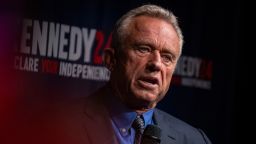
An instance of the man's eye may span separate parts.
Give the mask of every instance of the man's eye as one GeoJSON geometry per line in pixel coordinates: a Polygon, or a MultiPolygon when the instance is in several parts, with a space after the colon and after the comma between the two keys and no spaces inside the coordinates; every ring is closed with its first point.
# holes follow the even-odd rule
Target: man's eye
{"type": "Polygon", "coordinates": [[[173,60],[172,56],[168,55],[163,55],[161,56],[164,63],[169,63],[173,61],[173,60]]]}
{"type": "Polygon", "coordinates": [[[150,48],[144,47],[138,47],[137,50],[141,53],[147,53],[151,51],[150,48]]]}

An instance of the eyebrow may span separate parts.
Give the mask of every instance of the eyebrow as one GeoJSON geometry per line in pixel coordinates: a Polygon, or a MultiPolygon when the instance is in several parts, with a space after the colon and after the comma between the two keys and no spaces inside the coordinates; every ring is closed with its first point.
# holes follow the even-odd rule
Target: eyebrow
{"type": "MultiPolygon", "coordinates": [[[[154,50],[156,50],[157,49],[155,45],[149,40],[141,39],[134,41],[134,45],[133,43],[134,46],[144,45],[148,46],[154,50]]],[[[173,54],[171,55],[175,56],[175,53],[170,49],[172,48],[168,48],[164,47],[161,49],[161,52],[166,53],[173,54]]]]}

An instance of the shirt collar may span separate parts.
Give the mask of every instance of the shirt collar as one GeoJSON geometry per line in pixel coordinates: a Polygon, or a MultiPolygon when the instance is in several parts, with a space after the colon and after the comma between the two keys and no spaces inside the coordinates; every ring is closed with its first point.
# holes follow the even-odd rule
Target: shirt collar
{"type": "MultiPolygon", "coordinates": [[[[115,124],[119,129],[124,129],[128,130],[131,128],[132,124],[135,119],[137,115],[137,113],[127,107],[122,103],[121,103],[119,99],[114,96],[108,96],[106,100],[106,105],[107,109],[109,112],[111,118],[115,124]]],[[[145,128],[148,124],[153,124],[152,118],[154,109],[151,109],[146,112],[142,114],[144,119],[145,124],[145,128]]]]}

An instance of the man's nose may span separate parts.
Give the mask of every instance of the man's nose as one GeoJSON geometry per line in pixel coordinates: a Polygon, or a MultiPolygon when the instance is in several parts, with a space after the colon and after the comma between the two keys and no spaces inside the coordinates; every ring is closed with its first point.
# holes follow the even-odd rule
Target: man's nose
{"type": "Polygon", "coordinates": [[[161,54],[157,51],[155,51],[151,53],[149,57],[148,63],[147,64],[147,68],[150,72],[159,71],[161,70],[162,65],[161,54]]]}

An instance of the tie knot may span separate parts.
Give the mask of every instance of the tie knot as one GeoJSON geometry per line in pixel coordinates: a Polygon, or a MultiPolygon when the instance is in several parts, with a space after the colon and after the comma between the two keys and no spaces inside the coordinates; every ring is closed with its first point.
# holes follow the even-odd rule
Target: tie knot
{"type": "Polygon", "coordinates": [[[141,135],[143,133],[144,127],[144,120],[142,116],[138,115],[137,117],[136,115],[136,118],[133,123],[132,126],[135,130],[137,134],[138,131],[141,135]]]}

